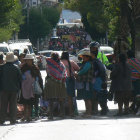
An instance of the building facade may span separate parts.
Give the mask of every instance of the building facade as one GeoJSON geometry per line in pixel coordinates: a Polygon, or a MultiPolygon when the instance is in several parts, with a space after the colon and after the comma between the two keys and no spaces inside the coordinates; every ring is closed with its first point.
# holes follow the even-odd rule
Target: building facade
{"type": "Polygon", "coordinates": [[[59,0],[42,0],[42,3],[48,6],[54,6],[59,3],[59,0]]]}
{"type": "Polygon", "coordinates": [[[30,7],[35,7],[41,4],[48,6],[54,6],[60,2],[62,1],[60,0],[21,0],[21,3],[26,6],[27,5],[30,7]]]}
{"type": "Polygon", "coordinates": [[[30,7],[35,7],[41,4],[41,0],[21,0],[21,3],[24,5],[26,5],[30,7]]]}

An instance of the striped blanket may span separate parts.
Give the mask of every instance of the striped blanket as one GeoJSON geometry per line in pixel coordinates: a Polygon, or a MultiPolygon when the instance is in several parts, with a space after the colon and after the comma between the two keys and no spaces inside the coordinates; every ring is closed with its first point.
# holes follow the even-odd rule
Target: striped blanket
{"type": "Polygon", "coordinates": [[[140,61],[135,58],[130,58],[132,59],[128,59],[128,64],[130,65],[132,72],[132,80],[135,80],[140,79],[140,61]]]}
{"type": "Polygon", "coordinates": [[[47,72],[48,76],[49,76],[54,79],[60,82],[65,82],[66,78],[66,74],[67,76],[65,67],[63,64],[64,63],[59,62],[61,63],[58,63],[52,59],[50,58],[48,58],[46,59],[47,63],[47,72]]]}

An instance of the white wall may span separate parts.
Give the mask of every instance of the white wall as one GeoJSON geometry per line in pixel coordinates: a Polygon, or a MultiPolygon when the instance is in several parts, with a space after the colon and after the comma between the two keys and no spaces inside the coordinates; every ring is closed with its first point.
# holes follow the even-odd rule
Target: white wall
{"type": "Polygon", "coordinates": [[[42,0],[45,1],[49,1],[54,2],[58,2],[58,0],[42,0]]]}

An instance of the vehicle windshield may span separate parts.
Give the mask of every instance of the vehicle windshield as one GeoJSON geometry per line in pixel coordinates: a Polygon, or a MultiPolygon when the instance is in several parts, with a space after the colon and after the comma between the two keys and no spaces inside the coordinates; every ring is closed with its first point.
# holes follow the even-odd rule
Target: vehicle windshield
{"type": "Polygon", "coordinates": [[[102,51],[105,53],[103,54],[113,54],[113,51],[107,50],[102,51]]]}
{"type": "Polygon", "coordinates": [[[47,57],[51,57],[51,52],[47,52],[45,53],[40,53],[40,55],[43,55],[47,57]]]}
{"type": "Polygon", "coordinates": [[[0,47],[0,52],[7,53],[8,51],[7,47],[0,47]]]}
{"type": "Polygon", "coordinates": [[[33,49],[31,45],[28,45],[28,47],[30,54],[34,53],[33,49]]]}

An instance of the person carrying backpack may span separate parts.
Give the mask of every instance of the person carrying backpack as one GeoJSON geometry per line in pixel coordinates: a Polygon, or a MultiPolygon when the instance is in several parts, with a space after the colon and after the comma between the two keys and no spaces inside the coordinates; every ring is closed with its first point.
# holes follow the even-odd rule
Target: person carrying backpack
{"type": "MultiPolygon", "coordinates": [[[[94,97],[93,95],[92,105],[93,109],[93,113],[96,114],[98,113],[98,104],[97,93],[99,94],[102,88],[102,84],[106,83],[106,68],[104,64],[97,58],[98,54],[97,50],[95,50],[96,45],[99,45],[95,43],[96,44],[89,45],[90,49],[91,57],[92,57],[92,61],[94,69],[94,73],[95,77],[93,81],[93,93],[94,97]]],[[[100,104],[100,105],[102,109],[105,108],[107,107],[105,107],[100,104]]],[[[106,102],[105,100],[106,104],[105,106],[107,106],[107,100],[106,102]]]]}

